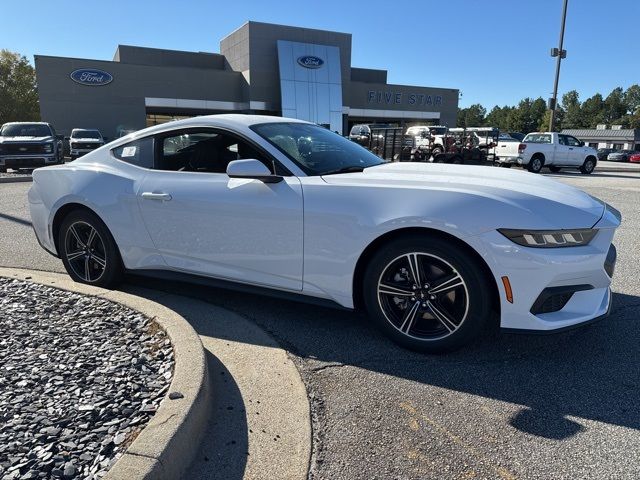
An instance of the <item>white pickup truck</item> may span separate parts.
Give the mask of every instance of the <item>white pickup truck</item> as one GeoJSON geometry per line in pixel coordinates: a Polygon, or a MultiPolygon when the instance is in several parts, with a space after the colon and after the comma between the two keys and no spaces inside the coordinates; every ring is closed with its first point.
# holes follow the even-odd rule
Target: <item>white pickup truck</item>
{"type": "Polygon", "coordinates": [[[503,166],[520,165],[535,173],[539,173],[543,167],[547,167],[553,172],[557,172],[564,168],[578,169],[584,174],[592,173],[597,163],[597,153],[595,149],[585,146],[583,142],[572,136],[553,132],[538,132],[526,134],[522,142],[499,142],[496,148],[496,161],[503,166]]]}

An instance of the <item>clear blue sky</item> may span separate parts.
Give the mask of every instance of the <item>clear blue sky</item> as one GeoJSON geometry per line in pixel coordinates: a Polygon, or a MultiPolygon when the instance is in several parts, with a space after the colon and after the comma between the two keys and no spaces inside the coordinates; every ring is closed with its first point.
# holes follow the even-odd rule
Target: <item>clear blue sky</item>
{"type": "MultiPolygon", "coordinates": [[[[0,0],[0,47],[22,53],[32,60],[36,54],[111,60],[118,44],[124,44],[183,50],[219,52],[219,40],[248,20],[268,22],[353,33],[352,66],[387,69],[389,82],[394,83],[457,88],[462,91],[461,106],[479,102],[487,107],[514,103],[526,96],[547,98],[552,91],[555,63],[548,51],[558,43],[562,0],[368,0],[364,1],[242,0],[108,0],[104,1],[40,0],[29,2],[0,0]]],[[[640,0],[569,0],[565,42],[568,58],[563,63],[559,93],[574,89],[585,99],[597,92],[605,94],[615,87],[640,83],[640,0]]]]}

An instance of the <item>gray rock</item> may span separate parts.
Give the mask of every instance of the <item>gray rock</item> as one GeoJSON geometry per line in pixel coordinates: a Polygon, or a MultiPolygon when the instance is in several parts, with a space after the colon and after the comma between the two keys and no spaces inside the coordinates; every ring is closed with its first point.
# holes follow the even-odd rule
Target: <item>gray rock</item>
{"type": "Polygon", "coordinates": [[[0,383],[0,478],[101,478],[122,453],[118,447],[124,444],[133,426],[143,428],[168,390],[174,366],[174,357],[170,342],[165,333],[149,329],[151,321],[136,312],[103,299],[88,297],[14,279],[0,278],[0,331],[9,331],[12,335],[0,337],[0,363],[3,367],[0,383]]]}

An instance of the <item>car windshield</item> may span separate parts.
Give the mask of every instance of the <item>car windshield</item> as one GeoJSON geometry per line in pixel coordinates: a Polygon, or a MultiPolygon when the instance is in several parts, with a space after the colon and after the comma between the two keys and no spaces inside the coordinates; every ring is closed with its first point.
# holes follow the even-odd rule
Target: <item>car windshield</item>
{"type": "Polygon", "coordinates": [[[101,137],[99,132],[94,130],[83,130],[81,131],[73,131],[71,137],[74,138],[95,139],[100,139],[101,137]]]}
{"type": "Polygon", "coordinates": [[[42,137],[51,136],[52,133],[48,125],[40,124],[8,124],[3,126],[0,132],[0,136],[11,137],[42,137]]]}
{"type": "Polygon", "coordinates": [[[356,143],[344,138],[340,135],[318,126],[304,123],[269,123],[253,125],[251,129],[278,149],[303,170],[307,175],[314,176],[323,175],[345,171],[356,171],[385,163],[383,160],[356,143]]]}

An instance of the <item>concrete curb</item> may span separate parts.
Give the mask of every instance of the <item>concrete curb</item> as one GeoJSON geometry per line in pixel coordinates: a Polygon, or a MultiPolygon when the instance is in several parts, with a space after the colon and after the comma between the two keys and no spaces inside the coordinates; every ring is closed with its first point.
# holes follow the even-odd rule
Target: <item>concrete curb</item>
{"type": "Polygon", "coordinates": [[[29,176],[9,177],[0,177],[0,183],[13,183],[28,182],[32,182],[33,180],[32,176],[30,174],[29,176]]]}
{"type": "Polygon", "coordinates": [[[163,399],[156,413],[123,455],[103,478],[111,480],[150,479],[173,479],[182,477],[193,461],[207,426],[211,406],[209,374],[202,342],[193,328],[183,317],[172,310],[153,301],[123,292],[103,289],[73,282],[70,278],[62,274],[21,269],[0,267],[0,276],[30,281],[82,294],[98,297],[121,304],[154,319],[167,333],[173,345],[175,359],[174,376],[168,392],[180,392],[184,397],[171,401],[168,396],[163,399]]]}
{"type": "Polygon", "coordinates": [[[594,173],[607,172],[640,173],[640,164],[638,164],[637,168],[624,167],[620,166],[615,166],[603,165],[599,164],[594,171],[594,173]]]}

